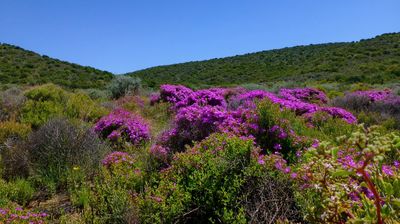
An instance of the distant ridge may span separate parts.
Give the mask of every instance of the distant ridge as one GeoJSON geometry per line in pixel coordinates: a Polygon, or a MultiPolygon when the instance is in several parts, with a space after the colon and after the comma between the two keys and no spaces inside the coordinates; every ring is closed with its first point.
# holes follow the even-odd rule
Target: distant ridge
{"type": "Polygon", "coordinates": [[[26,50],[19,47],[7,44],[0,44],[0,84],[39,84],[51,82],[63,86],[71,88],[93,88],[102,87],[112,79],[113,74],[109,72],[103,71],[90,67],[67,62],[56,59],[54,59],[44,55],[43,56],[31,51],[26,50]]]}
{"type": "Polygon", "coordinates": [[[139,77],[150,87],[156,87],[163,83],[185,84],[191,86],[244,84],[242,83],[263,83],[280,80],[306,81],[311,79],[316,81],[321,80],[327,81],[381,83],[400,80],[400,33],[388,33],[369,39],[352,42],[332,43],[293,47],[259,52],[230,57],[154,67],[125,74],[139,77]]]}

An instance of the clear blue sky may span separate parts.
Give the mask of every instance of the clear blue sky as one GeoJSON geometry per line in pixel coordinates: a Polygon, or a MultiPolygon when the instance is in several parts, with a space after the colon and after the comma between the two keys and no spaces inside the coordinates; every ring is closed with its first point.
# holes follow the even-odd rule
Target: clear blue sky
{"type": "Polygon", "coordinates": [[[400,31],[400,0],[246,0],[145,0],[139,1],[97,0],[0,0],[0,42],[14,44],[33,51],[63,60],[91,66],[116,73],[123,73],[153,66],[235,55],[263,50],[315,43],[350,41],[368,38],[384,33],[400,31]]]}

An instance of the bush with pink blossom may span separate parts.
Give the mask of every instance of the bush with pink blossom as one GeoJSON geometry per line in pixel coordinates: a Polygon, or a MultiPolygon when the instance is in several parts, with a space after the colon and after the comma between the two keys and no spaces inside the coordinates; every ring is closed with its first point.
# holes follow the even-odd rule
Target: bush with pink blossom
{"type": "Polygon", "coordinates": [[[107,139],[113,142],[123,141],[124,142],[128,142],[134,145],[138,145],[149,140],[150,138],[150,134],[149,125],[139,115],[133,114],[128,111],[121,109],[117,109],[112,112],[106,116],[102,117],[96,124],[94,128],[95,132],[99,134],[100,137],[107,139]]]}

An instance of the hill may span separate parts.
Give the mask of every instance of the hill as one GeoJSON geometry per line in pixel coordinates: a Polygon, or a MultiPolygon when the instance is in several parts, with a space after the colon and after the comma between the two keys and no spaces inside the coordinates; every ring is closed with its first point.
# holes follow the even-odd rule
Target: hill
{"type": "Polygon", "coordinates": [[[19,47],[7,44],[0,44],[0,83],[5,84],[39,84],[51,82],[70,88],[93,88],[102,87],[112,79],[113,75],[109,72],[103,71],[90,67],[67,62],[56,59],[54,59],[44,55],[40,55],[34,52],[23,49],[19,47]]]}
{"type": "Polygon", "coordinates": [[[149,87],[154,87],[164,83],[183,84],[191,86],[212,85],[227,85],[249,83],[265,83],[280,80],[302,82],[306,80],[323,81],[381,83],[398,81],[400,77],[400,33],[391,33],[381,35],[371,39],[362,40],[355,42],[332,43],[292,47],[275,50],[271,50],[224,58],[154,67],[129,73],[126,75],[140,77],[149,87]]]}

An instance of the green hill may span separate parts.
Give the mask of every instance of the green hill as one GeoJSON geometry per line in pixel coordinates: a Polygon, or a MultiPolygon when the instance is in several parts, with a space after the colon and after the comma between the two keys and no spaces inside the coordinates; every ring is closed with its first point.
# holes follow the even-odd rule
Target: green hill
{"type": "Polygon", "coordinates": [[[102,87],[112,79],[113,74],[90,67],[80,65],[62,61],[43,55],[43,56],[31,51],[25,50],[19,47],[7,44],[0,44],[0,84],[39,84],[51,82],[71,88],[91,88],[102,87]]]}
{"type": "Polygon", "coordinates": [[[190,86],[209,85],[224,85],[250,83],[264,83],[280,80],[302,82],[306,80],[323,81],[380,83],[399,81],[400,75],[400,32],[381,35],[371,39],[362,40],[355,42],[321,44],[286,48],[275,50],[264,51],[237,56],[216,59],[154,67],[126,74],[139,77],[149,86],[153,87],[163,83],[185,84],[190,86]]]}

